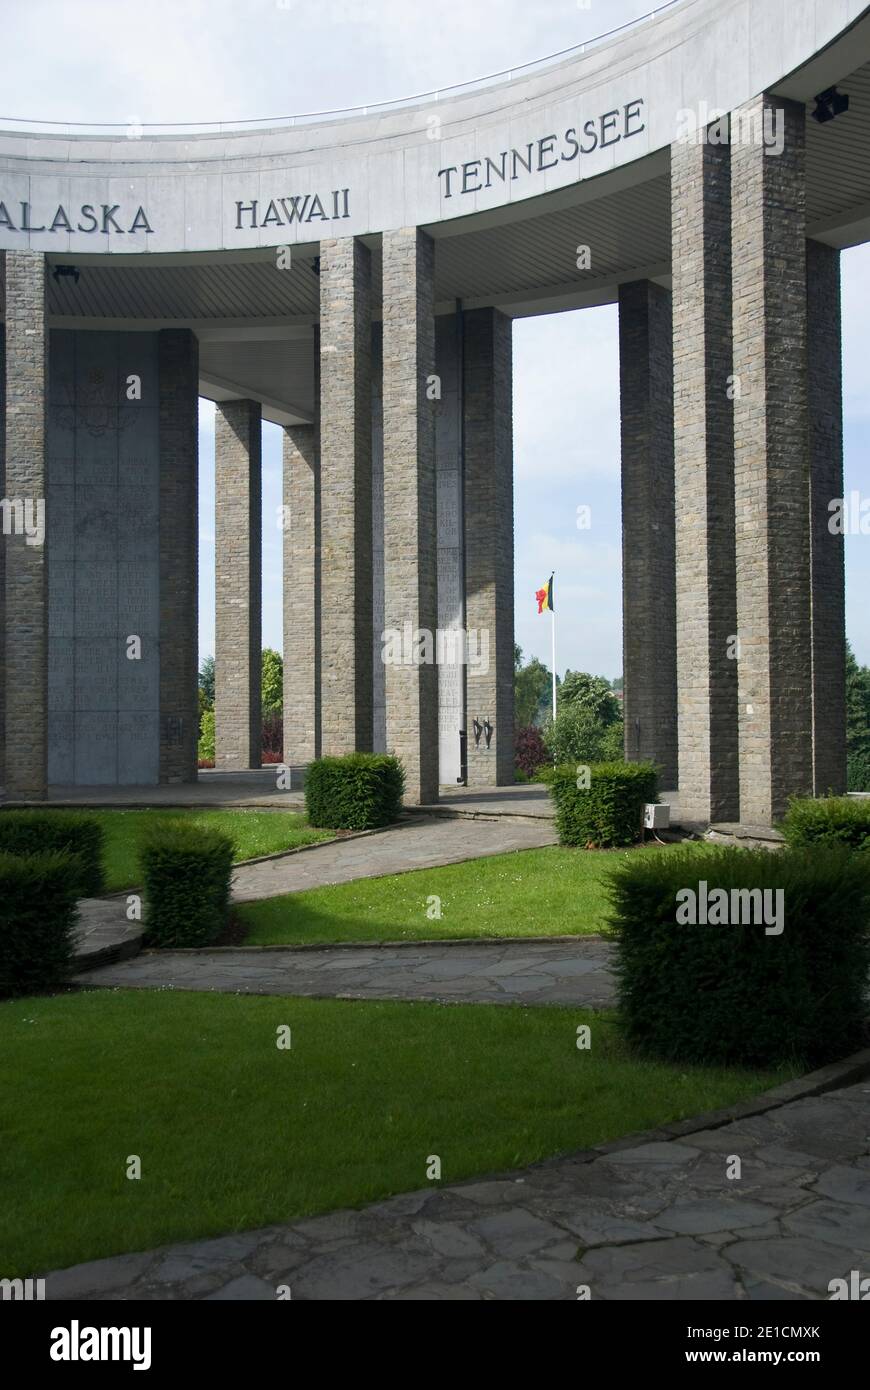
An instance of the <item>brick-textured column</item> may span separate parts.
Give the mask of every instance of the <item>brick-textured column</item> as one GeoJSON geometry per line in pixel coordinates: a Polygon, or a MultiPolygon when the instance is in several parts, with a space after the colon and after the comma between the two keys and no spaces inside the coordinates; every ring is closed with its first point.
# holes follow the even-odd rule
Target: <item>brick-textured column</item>
{"type": "MultiPolygon", "coordinates": [[[[437,557],[435,468],[435,414],[428,387],[435,370],[434,295],[434,247],[430,237],[413,226],[383,234],[383,374],[385,631],[394,633],[427,634],[434,643],[437,625],[437,557]]],[[[387,661],[385,672],[386,730],[387,749],[402,758],[406,776],[406,801],[422,805],[438,798],[438,763],[437,671],[433,661],[387,661]]]]}
{"type": "Polygon", "coordinates": [[[215,458],[215,586],[216,608],[215,645],[215,768],[238,771],[261,766],[262,743],[261,692],[262,640],[262,529],[261,404],[251,400],[236,400],[216,405],[215,458]]]}
{"type": "Polygon", "coordinates": [[[512,390],[512,323],[505,315],[489,308],[464,313],[463,388],[464,432],[465,604],[469,656],[466,677],[466,706],[468,713],[467,763],[469,786],[513,784],[514,778],[514,588],[512,390]],[[493,729],[488,749],[485,733],[476,745],[472,726],[475,719],[483,726],[488,720],[493,729]]]}
{"type": "Polygon", "coordinates": [[[804,145],[805,108],[765,94],[732,115],[732,234],[735,493],[737,624],[740,643],[738,709],[741,821],[767,825],[784,812],[789,794],[809,793],[813,786],[810,598],[809,443],[807,404],[807,315],[804,145]],[[784,134],[783,152],[767,151],[759,135],[766,110],[784,134]]]}
{"type": "MultiPolygon", "coordinates": [[[[0,530],[0,788],[4,787],[5,777],[5,659],[6,637],[5,586],[5,537],[0,530]]],[[[0,497],[6,497],[5,463],[6,425],[5,396],[6,390],[5,339],[5,323],[0,323],[0,497]]],[[[5,303],[5,252],[0,252],[0,304],[5,303]]]]}
{"type": "MultiPolygon", "coordinates": [[[[5,538],[5,785],[8,799],[45,799],[47,778],[48,552],[43,540],[34,544],[15,523],[5,538]]],[[[21,499],[25,520],[38,521],[40,507],[45,507],[47,384],[46,265],[42,252],[5,252],[5,484],[3,496],[11,502],[21,499]]]]}
{"type": "Polygon", "coordinates": [[[662,789],[673,789],[677,782],[674,532],[674,472],[671,292],[648,281],[635,281],[619,286],[620,408],[621,416],[625,754],[629,760],[652,759],[659,767],[662,789]]]}
{"type": "Polygon", "coordinates": [[[158,354],[159,374],[160,498],[159,534],[160,544],[160,783],[196,781],[197,771],[198,710],[198,341],[188,329],[169,329],[159,332],[158,354]]]}
{"type": "Polygon", "coordinates": [[[809,239],[807,243],[808,395],[810,441],[811,581],[814,794],[843,793],[846,787],[845,604],[844,535],[831,531],[829,503],[843,497],[842,356],[841,341],[840,251],[809,239]]]}
{"type": "Polygon", "coordinates": [[[679,776],[679,808],[684,820],[731,822],[739,820],[737,753],[737,630],[734,546],[734,476],[732,355],[730,150],[727,144],[676,144],[671,149],[676,555],[676,604],[679,776]]]}
{"type": "Polygon", "coordinates": [[[324,755],[371,750],[373,719],[372,666],[372,464],[371,335],[371,256],[367,246],[352,237],[321,241],[320,292],[321,646],[321,742],[324,755]]]}
{"type": "Polygon", "coordinates": [[[283,565],[284,696],[283,703],[284,759],[286,764],[304,765],[320,755],[320,689],[319,424],[286,427],[283,442],[283,503],[285,510],[283,565]]]}

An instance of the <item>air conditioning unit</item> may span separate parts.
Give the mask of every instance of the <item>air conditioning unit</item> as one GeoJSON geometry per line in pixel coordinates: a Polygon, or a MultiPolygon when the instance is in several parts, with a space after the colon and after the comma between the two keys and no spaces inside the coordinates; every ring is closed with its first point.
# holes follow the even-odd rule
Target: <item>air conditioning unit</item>
{"type": "Polygon", "coordinates": [[[645,829],[655,830],[668,828],[670,821],[670,805],[647,803],[644,807],[644,816],[643,823],[645,829]]]}

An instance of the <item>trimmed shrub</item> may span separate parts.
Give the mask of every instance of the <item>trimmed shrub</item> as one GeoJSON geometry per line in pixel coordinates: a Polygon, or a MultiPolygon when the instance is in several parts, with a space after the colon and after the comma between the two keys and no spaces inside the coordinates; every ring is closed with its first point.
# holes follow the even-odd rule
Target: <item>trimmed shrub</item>
{"type": "Polygon", "coordinates": [[[870,799],[843,797],[822,798],[792,798],[780,829],[788,845],[795,848],[819,844],[841,844],[853,849],[860,849],[870,841],[870,799]]]}
{"type": "Polygon", "coordinates": [[[549,718],[543,729],[543,738],[550,761],[556,764],[575,762],[589,763],[619,761],[623,759],[623,730],[621,721],[606,725],[580,703],[564,704],[559,710],[556,719],[549,718]]]}
{"type": "Polygon", "coordinates": [[[50,851],[20,856],[0,851],[0,998],[44,992],[64,984],[72,971],[76,919],[77,876],[80,872],[80,858],[69,852],[50,851]]]}
{"type": "Polygon", "coordinates": [[[166,947],[195,947],[208,945],[220,935],[227,924],[234,846],[230,838],[216,830],[200,827],[181,820],[164,822],[148,828],[143,835],[140,852],[146,904],[144,941],[147,946],[166,947]]]}
{"type": "Polygon", "coordinates": [[[516,731],[515,740],[515,765],[517,772],[522,773],[526,779],[533,780],[539,767],[547,761],[547,752],[540,729],[535,726],[527,726],[516,731]]]}
{"type": "Polygon", "coordinates": [[[615,761],[588,765],[574,763],[557,766],[550,781],[551,793],[556,805],[556,824],[561,844],[593,848],[631,845],[641,838],[642,805],[657,801],[657,774],[655,766],[648,762],[627,763],[615,761]],[[579,769],[589,765],[589,787],[584,786],[579,769]]]}
{"type": "Polygon", "coordinates": [[[611,927],[616,939],[619,1002],[627,1038],[645,1052],[670,1061],[768,1067],[792,1060],[811,1067],[841,1058],[862,1044],[867,1012],[864,996],[870,955],[870,860],[841,847],[771,851],[721,848],[626,857],[610,875],[611,927]],[[755,922],[765,898],[749,903],[744,890],[782,890],[782,923],[776,921],[777,896],[768,898],[765,919],[755,922]],[[726,889],[729,925],[711,924],[710,894],[716,889],[726,889]],[[678,910],[684,916],[687,889],[695,895],[699,925],[677,921],[678,910]],[[744,907],[731,892],[743,890],[744,907]]]}
{"type": "Polygon", "coordinates": [[[0,812],[0,851],[15,855],[36,855],[51,851],[65,852],[73,856],[73,871],[78,897],[96,897],[104,892],[103,850],[104,834],[102,826],[96,818],[75,811],[42,809],[13,809],[0,812]]]}
{"type": "Polygon", "coordinates": [[[356,753],[341,757],[322,757],[307,766],[305,780],[305,792],[307,815],[311,825],[320,828],[361,830],[385,826],[395,821],[401,812],[404,787],[404,770],[398,758],[384,754],[356,753]]]}

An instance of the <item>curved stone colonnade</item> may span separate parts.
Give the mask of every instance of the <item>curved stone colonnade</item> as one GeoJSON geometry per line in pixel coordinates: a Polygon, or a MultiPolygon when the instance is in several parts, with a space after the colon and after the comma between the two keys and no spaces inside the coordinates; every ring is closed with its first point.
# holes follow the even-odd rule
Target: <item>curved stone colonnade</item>
{"type": "Polygon", "coordinates": [[[793,791],[843,787],[843,538],[828,530],[828,503],[842,494],[838,251],[870,233],[870,186],[864,141],[870,134],[870,6],[842,0],[684,0],[648,22],[530,76],[374,115],[185,138],[0,132],[0,252],[3,290],[5,791],[9,799],[41,799],[48,784],[179,781],[196,777],[196,392],[217,400],[217,765],[258,764],[260,611],[260,419],[284,426],[285,757],[299,764],[318,753],[388,746],[405,759],[410,800],[426,802],[463,771],[474,786],[512,781],[513,513],[511,466],[511,318],[615,301],[620,304],[627,755],[656,757],[690,818],[770,822],[793,791]],[[850,94],[850,112],[825,124],[813,120],[814,98],[837,83],[850,94]],[[448,640],[439,662],[414,658],[417,633],[448,640]]]}

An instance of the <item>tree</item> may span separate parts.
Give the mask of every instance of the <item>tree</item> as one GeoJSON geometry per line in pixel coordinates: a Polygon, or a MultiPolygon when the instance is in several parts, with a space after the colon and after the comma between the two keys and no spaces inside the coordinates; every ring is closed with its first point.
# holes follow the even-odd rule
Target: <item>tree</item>
{"type": "Polygon", "coordinates": [[[858,664],[850,644],[846,644],[846,732],[848,779],[847,784],[850,791],[870,791],[870,668],[858,664]]]}
{"type": "Polygon", "coordinates": [[[540,725],[546,716],[551,697],[551,673],[537,658],[533,658],[526,666],[522,665],[522,649],[515,645],[515,723],[517,728],[524,728],[533,725],[540,725]]]}
{"type": "Polygon", "coordinates": [[[567,671],[559,690],[559,704],[562,709],[569,705],[576,706],[586,711],[605,728],[618,723],[621,717],[621,708],[609,681],[604,676],[593,676],[587,673],[567,671]]]}
{"type": "Polygon", "coordinates": [[[557,764],[574,762],[588,764],[604,761],[621,761],[623,757],[622,732],[621,721],[605,724],[580,702],[574,701],[562,705],[554,722],[551,718],[542,732],[549,757],[557,764]]]}
{"type": "Polygon", "coordinates": [[[205,699],[207,708],[213,708],[215,697],[215,659],[212,654],[204,658],[200,667],[198,680],[199,688],[205,699]]]}
{"type": "Polygon", "coordinates": [[[263,715],[278,713],[283,711],[283,658],[276,650],[266,648],[262,653],[261,693],[263,715]]]}

